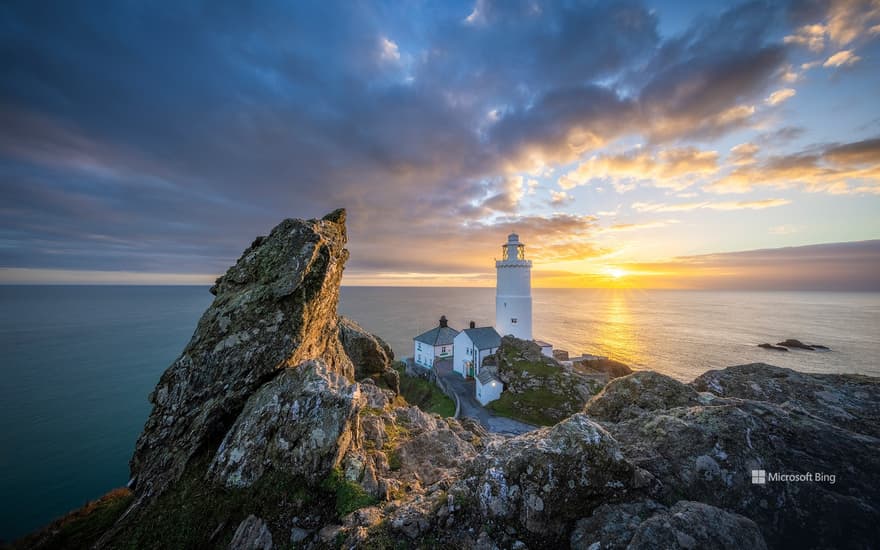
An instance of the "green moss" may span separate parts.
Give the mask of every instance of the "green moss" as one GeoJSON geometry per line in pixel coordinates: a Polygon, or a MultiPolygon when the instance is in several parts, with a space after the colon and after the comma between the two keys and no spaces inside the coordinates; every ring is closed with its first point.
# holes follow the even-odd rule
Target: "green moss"
{"type": "Polygon", "coordinates": [[[335,493],[335,506],[338,516],[342,517],[358,509],[375,504],[377,502],[374,498],[367,494],[361,486],[351,481],[347,480],[339,469],[334,469],[322,484],[322,488],[335,493]]]}
{"type": "Polygon", "coordinates": [[[427,412],[438,414],[443,417],[452,417],[455,412],[455,403],[434,384],[427,380],[419,377],[413,377],[405,375],[405,368],[399,362],[395,367],[400,375],[400,392],[408,403],[414,405],[427,412]]]}

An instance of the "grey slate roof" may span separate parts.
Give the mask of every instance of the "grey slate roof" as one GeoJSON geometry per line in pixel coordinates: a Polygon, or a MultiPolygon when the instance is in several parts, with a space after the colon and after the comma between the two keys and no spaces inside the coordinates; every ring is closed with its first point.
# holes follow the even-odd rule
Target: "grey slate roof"
{"type": "Polygon", "coordinates": [[[473,343],[476,349],[482,350],[500,347],[501,338],[497,331],[492,327],[477,327],[479,328],[465,329],[463,330],[473,343]]]}
{"type": "Polygon", "coordinates": [[[486,385],[492,382],[493,380],[497,382],[501,383],[494,374],[491,370],[481,369],[477,377],[481,384],[486,385]]]}
{"type": "Polygon", "coordinates": [[[414,340],[434,346],[452,345],[455,337],[459,332],[449,327],[438,326],[426,332],[415,337],[414,340]]]}

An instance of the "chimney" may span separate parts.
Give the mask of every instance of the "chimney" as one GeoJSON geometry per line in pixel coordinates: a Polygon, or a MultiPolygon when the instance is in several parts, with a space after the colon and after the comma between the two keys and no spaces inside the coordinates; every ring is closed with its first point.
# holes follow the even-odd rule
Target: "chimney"
{"type": "Polygon", "coordinates": [[[476,328],[475,323],[474,321],[470,321],[469,324],[469,328],[473,329],[476,328]]]}
{"type": "Polygon", "coordinates": [[[445,315],[442,315],[439,321],[439,326],[441,327],[445,327],[449,326],[446,324],[448,323],[447,319],[445,315]]]}

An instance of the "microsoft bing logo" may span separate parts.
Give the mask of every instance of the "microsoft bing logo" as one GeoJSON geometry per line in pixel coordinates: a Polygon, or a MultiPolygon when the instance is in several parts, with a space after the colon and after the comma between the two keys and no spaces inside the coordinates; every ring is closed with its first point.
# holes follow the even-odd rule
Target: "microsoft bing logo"
{"type": "Polygon", "coordinates": [[[762,485],[766,484],[766,470],[751,470],[751,480],[752,484],[758,484],[762,485]]]}

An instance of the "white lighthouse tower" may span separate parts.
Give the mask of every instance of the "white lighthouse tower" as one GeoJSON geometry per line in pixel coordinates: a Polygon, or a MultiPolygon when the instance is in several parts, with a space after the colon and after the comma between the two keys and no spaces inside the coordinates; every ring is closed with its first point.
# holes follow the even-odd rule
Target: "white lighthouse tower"
{"type": "Polygon", "coordinates": [[[502,336],[510,334],[520,339],[532,340],[531,260],[525,259],[524,244],[520,243],[518,235],[513,233],[508,236],[508,241],[502,247],[502,260],[496,260],[497,281],[496,286],[496,329],[502,336]]]}

